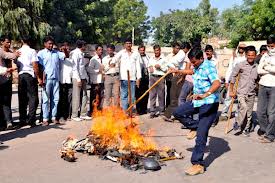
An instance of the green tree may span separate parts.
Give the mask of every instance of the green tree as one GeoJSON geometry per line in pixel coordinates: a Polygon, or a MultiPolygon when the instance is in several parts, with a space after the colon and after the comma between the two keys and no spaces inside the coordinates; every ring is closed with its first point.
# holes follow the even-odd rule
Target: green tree
{"type": "Polygon", "coordinates": [[[124,38],[129,37],[131,36],[133,28],[134,28],[135,32],[135,44],[138,44],[142,42],[144,38],[146,38],[148,34],[149,27],[148,26],[149,22],[148,21],[149,17],[146,15],[147,11],[147,7],[142,0],[118,0],[118,1],[114,7],[114,20],[115,22],[113,26],[113,31],[114,41],[117,42],[122,42],[124,38]]]}
{"type": "Polygon", "coordinates": [[[154,31],[154,38],[155,42],[157,42],[162,45],[170,45],[174,41],[187,41],[196,38],[200,39],[204,37],[208,37],[215,33],[216,27],[218,27],[218,10],[214,8],[211,8],[211,4],[210,4],[209,0],[203,0],[196,9],[177,10],[171,11],[166,14],[161,13],[160,17],[153,18],[152,22],[152,26],[154,31]]]}
{"type": "Polygon", "coordinates": [[[73,42],[77,39],[80,38],[92,43],[100,43],[121,42],[126,35],[131,35],[132,27],[135,28],[136,43],[141,42],[147,35],[147,21],[148,17],[146,16],[147,8],[143,1],[133,0],[129,1],[123,0],[77,0],[79,1],[71,0],[44,0],[46,1],[43,15],[52,27],[51,35],[55,36],[57,41],[60,42],[66,41],[73,42]]]}
{"type": "Polygon", "coordinates": [[[38,38],[42,38],[46,34],[50,32],[51,28],[48,23],[43,21],[40,17],[42,10],[44,6],[44,0],[29,0],[25,1],[21,0],[0,0],[0,34],[9,34],[13,36],[13,38],[19,38],[20,35],[31,35],[33,39],[38,38]]]}
{"type": "Polygon", "coordinates": [[[252,38],[255,40],[260,40],[267,39],[268,35],[275,34],[275,1],[273,0],[256,0],[254,4],[252,6],[252,12],[248,18],[247,19],[248,22],[251,22],[251,28],[252,38]]]}
{"type": "Polygon", "coordinates": [[[52,30],[50,34],[54,36],[57,42],[61,42],[65,41],[74,42],[77,38],[82,38],[88,41],[94,41],[95,37],[93,27],[87,19],[87,17],[84,11],[86,5],[87,5],[95,0],[77,0],[79,1],[71,0],[45,0],[45,7],[43,11],[43,16],[48,22],[52,26],[52,30]]]}
{"type": "Polygon", "coordinates": [[[240,41],[257,40],[261,40],[265,39],[270,35],[275,33],[275,2],[272,0],[245,0],[242,5],[227,9],[222,13],[221,18],[221,22],[220,26],[224,33],[224,37],[228,37],[231,41],[230,46],[232,47],[236,47],[240,41]]]}

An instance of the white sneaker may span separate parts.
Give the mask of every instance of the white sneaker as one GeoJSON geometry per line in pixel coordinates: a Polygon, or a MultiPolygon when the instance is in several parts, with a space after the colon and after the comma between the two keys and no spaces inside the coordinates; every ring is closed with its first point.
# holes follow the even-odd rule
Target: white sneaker
{"type": "Polygon", "coordinates": [[[78,117],[72,117],[71,119],[74,121],[78,122],[82,121],[82,119],[78,117]]]}
{"type": "Polygon", "coordinates": [[[91,120],[92,118],[93,117],[85,116],[80,116],[80,119],[85,120],[91,120]]]}

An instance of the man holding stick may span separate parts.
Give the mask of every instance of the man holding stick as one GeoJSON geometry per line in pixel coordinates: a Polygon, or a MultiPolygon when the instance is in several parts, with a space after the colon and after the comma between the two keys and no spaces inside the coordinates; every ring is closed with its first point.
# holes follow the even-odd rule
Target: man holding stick
{"type": "Polygon", "coordinates": [[[193,150],[191,161],[193,165],[188,169],[184,172],[188,175],[195,175],[204,173],[204,166],[203,159],[205,147],[207,142],[208,132],[217,115],[219,103],[219,94],[220,82],[215,65],[209,61],[203,59],[203,51],[197,48],[193,48],[188,55],[192,65],[194,66],[194,70],[189,70],[187,69],[178,71],[174,69],[172,72],[184,74],[193,75],[194,83],[192,101],[184,103],[177,108],[173,114],[182,124],[191,130],[187,137],[190,139],[194,138],[197,136],[196,140],[196,144],[193,150]],[[193,115],[199,113],[199,120],[193,120],[193,115]]]}
{"type": "MultiPolygon", "coordinates": [[[[149,81],[151,87],[159,78],[160,78],[164,75],[167,70],[167,64],[164,56],[162,55],[161,54],[161,48],[158,44],[153,47],[154,51],[154,55],[155,54],[149,61],[149,70],[150,74],[149,81]]],[[[160,114],[163,114],[165,106],[164,102],[165,102],[164,96],[165,98],[165,80],[163,80],[159,82],[159,83],[155,88],[151,90],[149,94],[150,100],[150,118],[152,118],[157,117],[156,106],[156,100],[158,96],[158,102],[159,106],[160,114]]]]}

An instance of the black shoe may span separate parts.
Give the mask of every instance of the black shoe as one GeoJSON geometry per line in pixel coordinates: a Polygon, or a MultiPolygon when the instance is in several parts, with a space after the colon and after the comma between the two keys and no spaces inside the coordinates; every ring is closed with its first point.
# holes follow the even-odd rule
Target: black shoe
{"type": "Polygon", "coordinates": [[[31,123],[29,123],[30,127],[32,128],[37,126],[35,122],[31,123]]]}
{"type": "Polygon", "coordinates": [[[257,134],[260,136],[262,136],[266,133],[260,129],[258,129],[257,134]]]}
{"type": "Polygon", "coordinates": [[[239,131],[233,135],[237,136],[240,136],[242,133],[242,131],[239,131]]]}
{"type": "Polygon", "coordinates": [[[150,119],[152,119],[158,117],[155,113],[151,113],[150,115],[150,119]]]}
{"type": "Polygon", "coordinates": [[[28,123],[24,121],[22,122],[20,121],[16,126],[16,127],[21,128],[28,125],[28,123]]]}

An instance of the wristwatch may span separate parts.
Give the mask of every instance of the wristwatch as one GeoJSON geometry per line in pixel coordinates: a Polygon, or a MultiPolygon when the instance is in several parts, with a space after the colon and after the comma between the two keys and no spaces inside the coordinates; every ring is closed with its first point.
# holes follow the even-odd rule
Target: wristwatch
{"type": "Polygon", "coordinates": [[[205,92],[210,96],[212,94],[209,90],[208,92],[205,92]]]}

